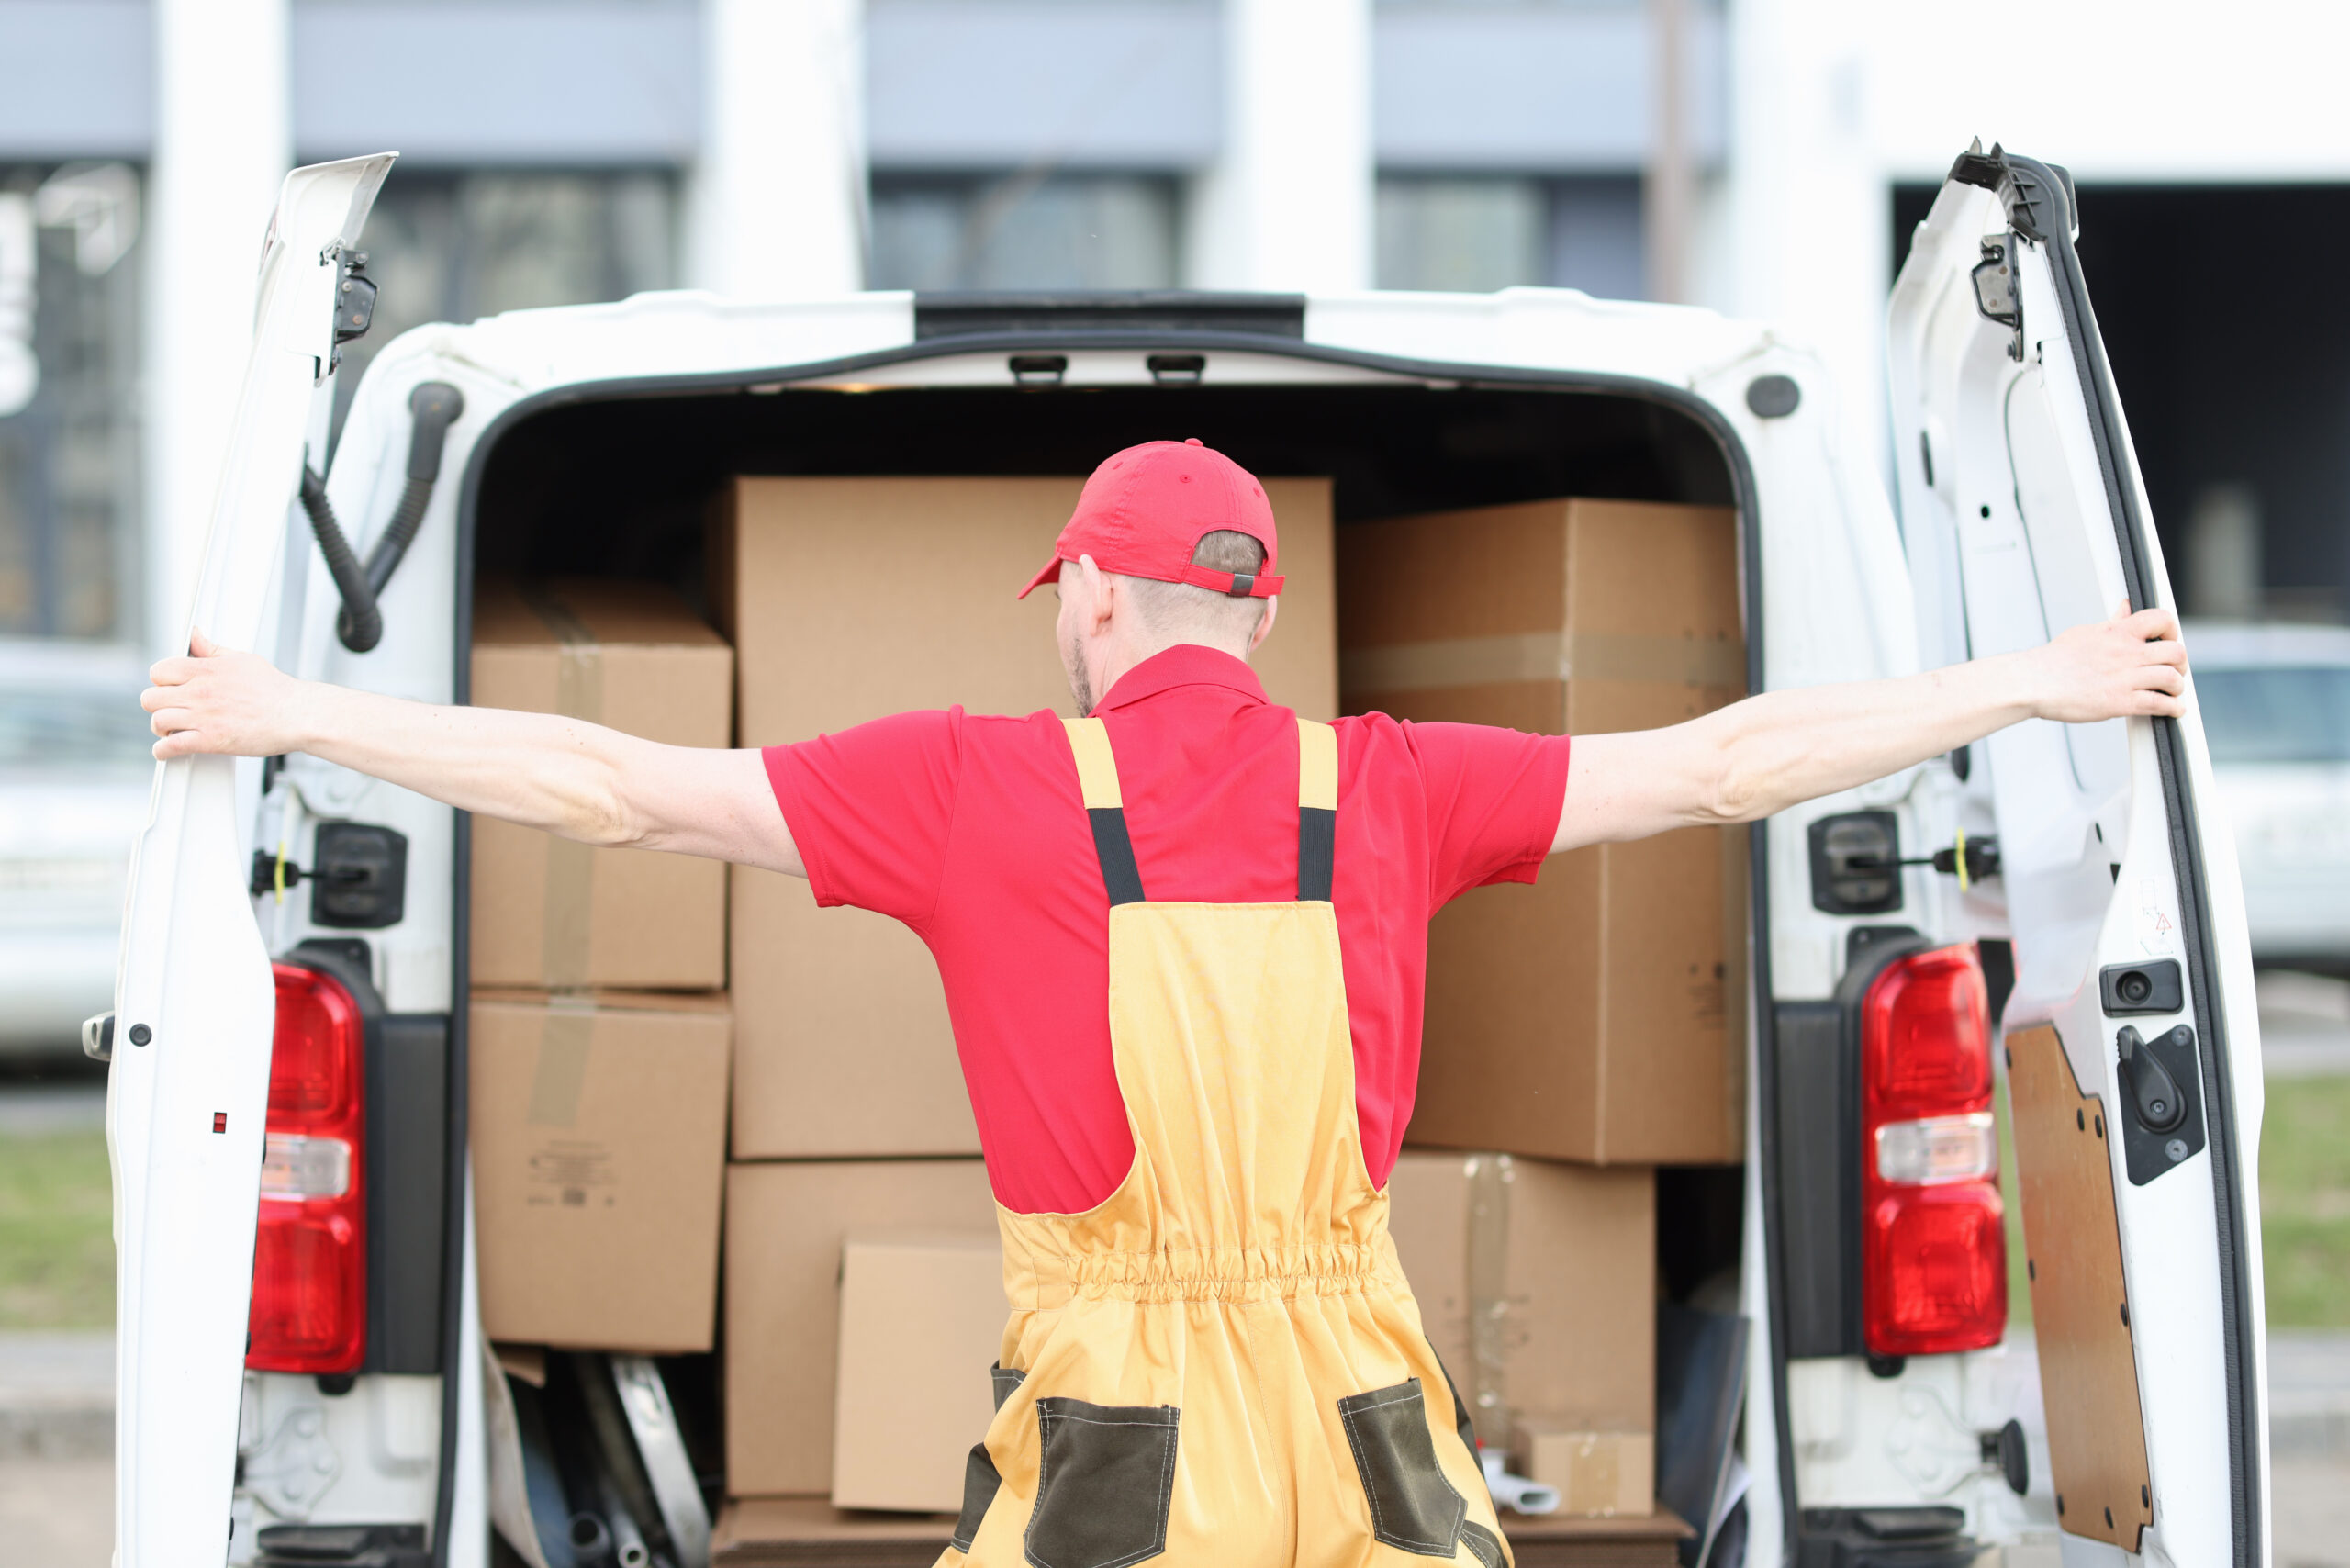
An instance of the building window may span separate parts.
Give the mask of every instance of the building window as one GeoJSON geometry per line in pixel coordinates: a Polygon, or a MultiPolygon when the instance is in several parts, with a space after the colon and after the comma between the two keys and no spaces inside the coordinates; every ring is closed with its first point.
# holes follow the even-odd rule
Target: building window
{"type": "Polygon", "coordinates": [[[1177,202],[1173,180],[1153,176],[1014,174],[993,177],[876,175],[871,188],[871,286],[881,289],[1157,288],[1174,286],[1178,253],[1177,202]]]}
{"type": "Polygon", "coordinates": [[[1379,287],[1475,292],[1528,285],[1577,287],[1600,297],[1639,298],[1643,292],[1640,196],[1638,177],[1544,178],[1482,175],[1383,176],[1377,186],[1377,276],[1379,287]]]}
{"type": "Polygon", "coordinates": [[[138,472],[137,370],[139,176],[121,162],[0,167],[0,634],[115,639],[132,633],[137,598],[138,472]]]}
{"type": "Polygon", "coordinates": [[[619,299],[638,292],[675,286],[677,280],[677,197],[673,177],[655,172],[413,172],[395,169],[366,222],[361,243],[380,292],[370,335],[347,348],[338,387],[338,423],[373,352],[410,328],[434,321],[464,322],[508,310],[619,299]]]}

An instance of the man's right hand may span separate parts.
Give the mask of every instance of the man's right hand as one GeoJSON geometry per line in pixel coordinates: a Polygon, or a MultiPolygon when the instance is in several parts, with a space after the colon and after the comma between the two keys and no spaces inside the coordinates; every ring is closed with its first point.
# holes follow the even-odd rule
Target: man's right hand
{"type": "Polygon", "coordinates": [[[275,756],[303,748],[306,711],[322,689],[285,675],[259,655],[217,645],[199,629],[192,632],[188,655],[159,660],[151,669],[151,686],[141,693],[141,705],[151,715],[151,727],[159,737],[152,749],[159,761],[206,753],[252,756],[275,756]]]}
{"type": "Polygon", "coordinates": [[[186,655],[158,661],[140,701],[158,737],[153,754],[162,761],[201,754],[264,757],[300,751],[453,806],[595,845],[655,849],[708,857],[804,877],[807,873],[780,812],[759,751],[668,746],[563,715],[423,703],[295,678],[253,654],[222,648],[197,630],[186,655]]]}

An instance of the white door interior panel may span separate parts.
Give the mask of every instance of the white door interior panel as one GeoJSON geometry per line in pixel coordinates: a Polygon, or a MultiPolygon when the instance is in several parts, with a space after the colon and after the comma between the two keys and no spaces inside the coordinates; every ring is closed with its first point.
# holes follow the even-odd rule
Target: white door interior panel
{"type": "MultiPolygon", "coordinates": [[[[127,897],[107,1111],[118,1251],[117,1562],[123,1568],[220,1562],[228,1542],[274,1008],[270,958],[253,916],[242,863],[260,764],[199,756],[159,765],[127,897]]],[[[252,342],[214,506],[190,622],[229,647],[272,647],[281,553],[308,438],[330,397],[341,252],[352,245],[392,159],[381,156],[298,169],[285,179],[263,251],[252,342]]],[[[181,308],[244,310],[244,301],[186,300],[181,308]]]]}

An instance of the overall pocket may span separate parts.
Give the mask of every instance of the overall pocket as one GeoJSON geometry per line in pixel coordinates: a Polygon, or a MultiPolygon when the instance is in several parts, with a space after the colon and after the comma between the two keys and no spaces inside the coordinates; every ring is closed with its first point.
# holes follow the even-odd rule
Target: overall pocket
{"type": "Polygon", "coordinates": [[[1046,1396],[1036,1401],[1040,1450],[1037,1492],[1024,1543],[1025,1558],[1037,1568],[1123,1568],[1165,1551],[1178,1445],[1180,1409],[1172,1406],[1112,1407],[1063,1396],[1046,1396]]]}
{"type": "Polygon", "coordinates": [[[1403,1383],[1339,1399],[1337,1406],[1371,1508],[1376,1540],[1414,1554],[1451,1559],[1457,1552],[1467,1505],[1441,1471],[1429,1432],[1420,1381],[1415,1377],[1403,1383]]]}

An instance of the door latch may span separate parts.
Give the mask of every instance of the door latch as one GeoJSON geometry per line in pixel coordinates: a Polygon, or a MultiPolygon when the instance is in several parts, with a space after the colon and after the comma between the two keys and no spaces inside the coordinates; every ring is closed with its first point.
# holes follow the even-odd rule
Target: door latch
{"type": "Polygon", "coordinates": [[[2185,1117],[2184,1095],[2169,1071],[2153,1053],[2144,1049],[2142,1036],[2134,1026],[2125,1025],[2118,1032],[2117,1047],[2121,1079],[2135,1114],[2153,1131],[2166,1133],[2175,1129],[2185,1117]]]}
{"type": "Polygon", "coordinates": [[[253,855],[249,890],[254,898],[283,893],[308,879],[312,885],[311,920],[318,925],[343,929],[377,929],[397,924],[403,918],[407,841],[404,835],[388,827],[352,823],[328,823],[317,828],[312,865],[308,868],[261,849],[253,855]]]}
{"type": "Polygon", "coordinates": [[[2116,1034],[2117,1066],[2122,1113],[2119,1117],[2128,1175],[2134,1185],[2143,1185],[2183,1162],[2205,1146],[2205,1133],[2201,1114],[2196,1033],[2184,1024],[2148,1039],[2133,1025],[2124,1025],[2116,1034]]]}

